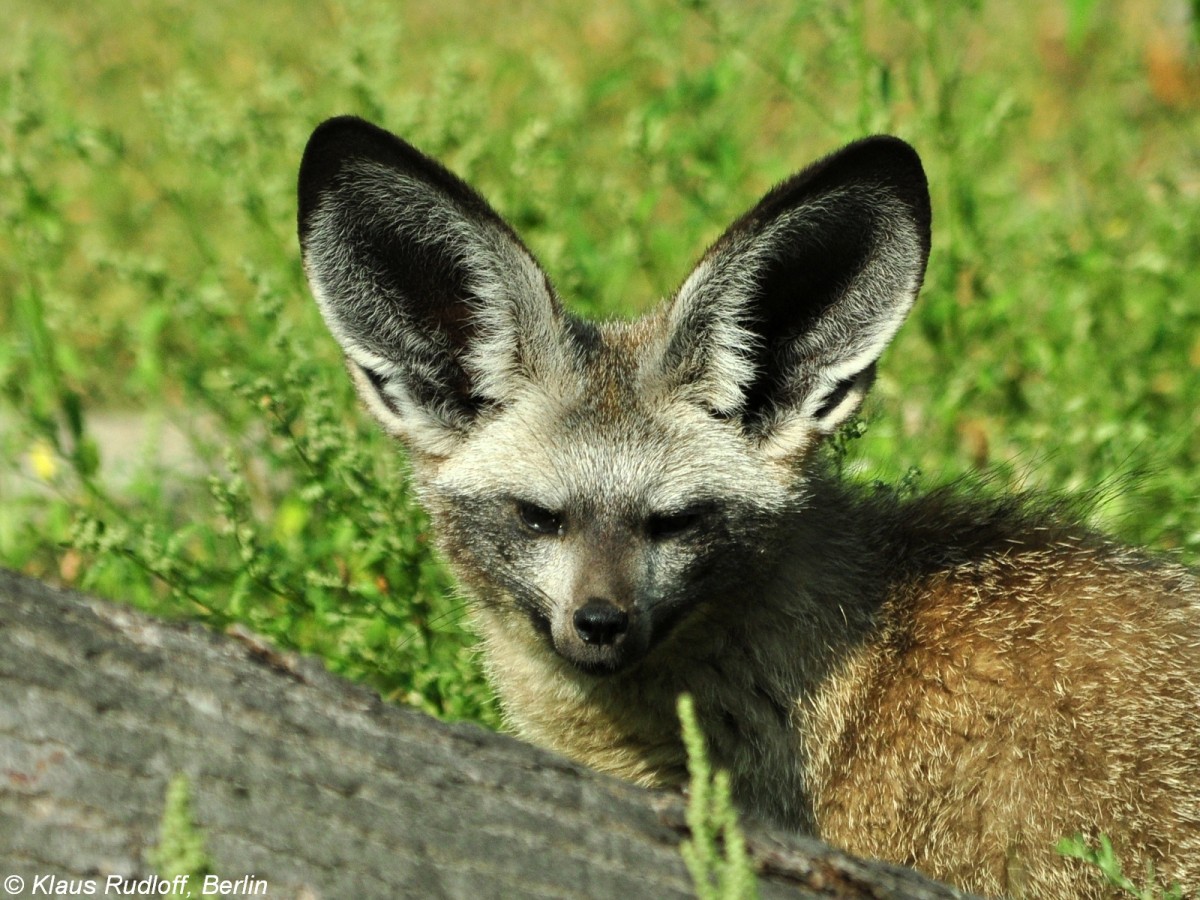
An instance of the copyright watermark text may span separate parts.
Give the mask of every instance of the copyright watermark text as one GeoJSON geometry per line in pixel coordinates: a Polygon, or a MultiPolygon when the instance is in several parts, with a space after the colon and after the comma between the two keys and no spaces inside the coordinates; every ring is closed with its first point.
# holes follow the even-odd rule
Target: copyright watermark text
{"type": "Polygon", "coordinates": [[[102,878],[65,878],[49,875],[28,878],[9,874],[2,883],[4,893],[9,896],[95,896],[232,897],[268,896],[269,884],[264,878],[247,877],[231,880],[208,874],[202,878],[182,875],[169,879],[153,876],[137,879],[113,875],[102,878]]]}

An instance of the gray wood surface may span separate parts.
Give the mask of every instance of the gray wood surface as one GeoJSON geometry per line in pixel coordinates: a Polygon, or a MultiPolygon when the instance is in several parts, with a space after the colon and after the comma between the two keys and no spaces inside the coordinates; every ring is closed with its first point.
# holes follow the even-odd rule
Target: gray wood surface
{"type": "MultiPolygon", "coordinates": [[[[663,898],[693,896],[677,846],[685,834],[682,798],[629,786],[507,737],[470,725],[447,725],[330,676],[314,661],[276,653],[250,637],[215,634],[196,625],[163,623],[125,607],[67,592],[0,570],[0,896],[34,896],[35,878],[89,880],[103,897],[108,875],[137,880],[155,874],[146,857],[157,842],[167,783],[179,772],[191,779],[194,817],[219,875],[228,880],[254,875],[272,898],[512,897],[663,898]],[[24,880],[23,891],[4,893],[13,875],[24,880]]],[[[763,897],[851,897],[943,898],[964,896],[904,869],[856,860],[811,840],[752,829],[751,842],[763,897]]]]}

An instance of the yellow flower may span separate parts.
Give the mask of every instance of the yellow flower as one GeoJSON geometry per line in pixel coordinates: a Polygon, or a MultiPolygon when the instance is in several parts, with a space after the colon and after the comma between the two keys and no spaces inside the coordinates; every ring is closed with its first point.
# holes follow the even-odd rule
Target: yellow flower
{"type": "Polygon", "coordinates": [[[37,439],[29,451],[28,456],[30,464],[36,476],[43,481],[49,482],[56,476],[59,466],[54,449],[49,442],[43,439],[37,439]]]}

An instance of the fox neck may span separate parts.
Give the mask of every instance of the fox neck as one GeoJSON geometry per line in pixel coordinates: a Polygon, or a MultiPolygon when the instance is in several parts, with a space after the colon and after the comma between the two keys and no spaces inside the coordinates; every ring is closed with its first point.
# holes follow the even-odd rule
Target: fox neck
{"type": "Polygon", "coordinates": [[[839,514],[854,502],[835,485],[823,482],[812,486],[811,501],[778,530],[792,536],[766,559],[755,559],[756,577],[744,579],[740,588],[709,598],[689,615],[665,641],[631,669],[604,676],[586,675],[554,653],[540,633],[485,604],[475,604],[475,625],[483,640],[485,665],[511,728],[529,741],[553,748],[578,761],[644,785],[658,787],[683,784],[688,774],[675,706],[680,693],[692,694],[713,763],[733,773],[735,798],[743,808],[766,810],[772,819],[793,828],[814,831],[810,797],[813,772],[831,752],[830,747],[811,745],[805,735],[831,733],[814,727],[817,721],[841,721],[852,702],[838,673],[856,664],[863,638],[872,630],[881,590],[870,578],[868,539],[853,527],[853,517],[839,514]]]}

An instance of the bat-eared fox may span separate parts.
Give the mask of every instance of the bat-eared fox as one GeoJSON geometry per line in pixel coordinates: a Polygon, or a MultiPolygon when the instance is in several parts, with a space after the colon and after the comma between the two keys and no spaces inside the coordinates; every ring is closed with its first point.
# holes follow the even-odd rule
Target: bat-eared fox
{"type": "Polygon", "coordinates": [[[646,786],[677,785],[687,777],[675,700],[690,692],[715,765],[729,769],[735,800],[746,814],[988,894],[1034,897],[1101,896],[1094,868],[1055,852],[1062,837],[1108,835],[1135,878],[1152,862],[1161,879],[1200,890],[1200,590],[1190,570],[1098,535],[1052,503],[958,488],[913,497],[839,480],[820,444],[860,406],[881,353],[900,327],[921,286],[929,249],[930,203],[923,167],[912,147],[893,137],[870,137],[831,154],[772,189],[711,246],[671,300],[637,321],[590,322],[568,314],[540,266],[508,224],[466,183],[400,139],[357,118],[322,123],[306,147],[299,178],[299,234],[308,280],[362,398],[383,427],[404,444],[439,545],[469,598],[487,669],[511,728],[529,740],[646,786]]]}

